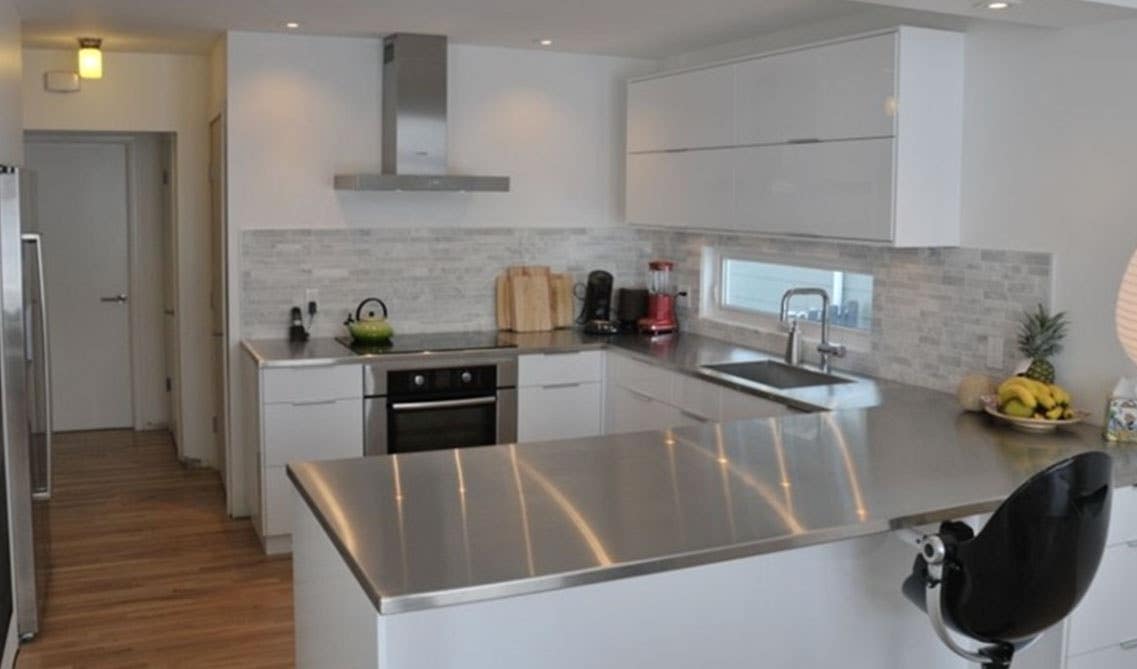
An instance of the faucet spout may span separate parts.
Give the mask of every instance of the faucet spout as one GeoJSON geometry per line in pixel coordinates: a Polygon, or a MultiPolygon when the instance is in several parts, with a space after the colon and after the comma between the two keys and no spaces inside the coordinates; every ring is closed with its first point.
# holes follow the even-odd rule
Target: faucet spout
{"type": "MultiPolygon", "coordinates": [[[[790,301],[796,296],[815,296],[820,297],[822,303],[821,316],[821,340],[817,348],[820,356],[820,369],[827,374],[831,371],[831,357],[844,357],[846,353],[846,346],[839,344],[835,344],[829,340],[829,325],[830,295],[822,288],[800,287],[787,290],[782,296],[780,314],[780,320],[784,325],[788,325],[790,301]]],[[[787,347],[787,364],[798,364],[789,360],[789,349],[794,346],[793,338],[801,332],[796,329],[796,320],[795,327],[790,328],[791,341],[787,347]]]]}

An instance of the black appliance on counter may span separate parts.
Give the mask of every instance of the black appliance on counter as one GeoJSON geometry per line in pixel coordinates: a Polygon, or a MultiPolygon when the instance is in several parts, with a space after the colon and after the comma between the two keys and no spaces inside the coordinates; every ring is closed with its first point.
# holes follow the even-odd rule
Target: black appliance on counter
{"type": "Polygon", "coordinates": [[[511,346],[486,335],[423,335],[415,337],[395,337],[389,347],[355,351],[375,359],[364,366],[364,455],[381,455],[488,445],[515,442],[517,433],[517,358],[511,346]],[[430,356],[397,354],[427,352],[430,356]]]}
{"type": "Polygon", "coordinates": [[[619,329],[617,324],[611,320],[611,308],[613,284],[613,277],[611,273],[601,270],[596,270],[589,273],[584,289],[583,298],[578,292],[577,297],[583,300],[582,312],[578,318],[578,323],[584,325],[584,331],[589,334],[605,335],[618,333],[619,329]]]}
{"type": "Polygon", "coordinates": [[[622,288],[617,291],[616,304],[616,320],[622,332],[635,332],[639,320],[647,315],[648,301],[648,292],[646,288],[622,288]]]}

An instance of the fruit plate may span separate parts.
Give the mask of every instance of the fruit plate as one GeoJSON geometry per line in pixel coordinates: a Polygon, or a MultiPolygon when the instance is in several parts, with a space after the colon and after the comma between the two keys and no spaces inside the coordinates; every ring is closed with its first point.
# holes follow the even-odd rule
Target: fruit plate
{"type": "Polygon", "coordinates": [[[1075,425],[1082,422],[1089,416],[1089,412],[1075,409],[1073,418],[1056,420],[1032,418],[1024,418],[1012,416],[1002,413],[998,409],[998,398],[993,395],[986,395],[981,398],[985,412],[993,417],[1009,424],[1015,429],[1029,433],[1045,433],[1055,431],[1058,427],[1075,425]]]}

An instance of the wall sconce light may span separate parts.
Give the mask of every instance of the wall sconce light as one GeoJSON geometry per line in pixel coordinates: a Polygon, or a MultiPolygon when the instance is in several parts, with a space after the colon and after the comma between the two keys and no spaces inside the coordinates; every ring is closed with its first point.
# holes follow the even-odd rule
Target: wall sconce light
{"type": "Polygon", "coordinates": [[[78,66],[79,76],[84,79],[101,79],[103,75],[103,63],[101,47],[102,40],[98,38],[79,38],[78,66]]]}

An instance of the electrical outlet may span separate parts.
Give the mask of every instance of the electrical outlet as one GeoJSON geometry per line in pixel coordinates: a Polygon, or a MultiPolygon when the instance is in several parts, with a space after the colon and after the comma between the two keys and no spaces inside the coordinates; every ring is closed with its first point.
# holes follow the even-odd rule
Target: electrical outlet
{"type": "Polygon", "coordinates": [[[987,338],[986,364],[989,369],[996,369],[1001,370],[1004,366],[1004,339],[1002,336],[992,335],[987,338]]]}

